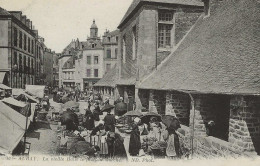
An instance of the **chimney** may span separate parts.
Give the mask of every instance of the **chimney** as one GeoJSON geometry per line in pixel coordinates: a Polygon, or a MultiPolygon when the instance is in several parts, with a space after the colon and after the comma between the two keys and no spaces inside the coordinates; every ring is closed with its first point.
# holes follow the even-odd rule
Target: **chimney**
{"type": "Polygon", "coordinates": [[[22,20],[21,18],[22,23],[26,25],[26,16],[22,15],[22,20]]]}
{"type": "Polygon", "coordinates": [[[202,0],[204,4],[204,12],[206,17],[211,15],[215,13],[216,10],[219,6],[224,0],[202,0]]]}

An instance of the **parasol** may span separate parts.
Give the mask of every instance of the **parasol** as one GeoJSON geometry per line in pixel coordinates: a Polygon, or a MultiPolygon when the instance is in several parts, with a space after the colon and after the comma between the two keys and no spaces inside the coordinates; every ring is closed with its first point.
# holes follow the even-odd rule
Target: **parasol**
{"type": "Polygon", "coordinates": [[[160,114],[153,112],[149,112],[145,114],[143,114],[145,115],[141,117],[142,122],[145,123],[149,123],[151,117],[156,117],[158,121],[162,121],[162,118],[160,114]]]}
{"type": "Polygon", "coordinates": [[[101,110],[102,112],[106,112],[105,111],[113,109],[115,107],[112,105],[108,104],[104,106],[101,110]]]}
{"type": "Polygon", "coordinates": [[[169,115],[166,115],[162,117],[162,121],[168,129],[171,128],[175,130],[176,130],[181,127],[180,124],[180,123],[177,117],[169,115]]]}
{"type": "Polygon", "coordinates": [[[73,108],[78,107],[79,107],[79,103],[78,103],[74,101],[69,101],[64,104],[64,108],[70,108],[75,107],[73,108]]]}
{"type": "Polygon", "coordinates": [[[134,116],[140,117],[144,115],[139,111],[130,111],[125,114],[123,115],[125,116],[129,116],[136,117],[134,116]]]}

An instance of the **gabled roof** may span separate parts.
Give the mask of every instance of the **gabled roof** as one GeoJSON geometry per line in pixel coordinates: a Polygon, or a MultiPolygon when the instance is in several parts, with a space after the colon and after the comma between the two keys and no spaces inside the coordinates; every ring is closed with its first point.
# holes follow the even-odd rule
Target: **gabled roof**
{"type": "Polygon", "coordinates": [[[118,29],[113,31],[112,31],[106,34],[108,35],[105,36],[114,36],[119,35],[120,31],[118,29]]]}
{"type": "Polygon", "coordinates": [[[116,65],[110,70],[110,71],[105,74],[103,78],[98,81],[94,86],[102,86],[111,87],[115,87],[116,83],[116,82],[118,79],[118,69],[116,65]]]}
{"type": "Polygon", "coordinates": [[[148,89],[175,90],[184,90],[202,93],[229,94],[243,94],[260,95],[260,57],[259,55],[260,49],[259,45],[260,39],[259,27],[260,23],[260,3],[256,0],[244,0],[228,1],[222,1],[222,5],[217,8],[215,12],[210,15],[210,17],[200,18],[177,49],[164,64],[148,78],[142,82],[139,88],[148,89]]]}
{"type": "Polygon", "coordinates": [[[133,0],[133,2],[132,2],[124,16],[119,25],[118,28],[120,28],[125,21],[129,18],[132,13],[134,13],[134,10],[138,9],[141,5],[141,3],[147,2],[148,3],[153,3],[170,4],[182,5],[189,6],[196,6],[203,7],[203,3],[201,1],[197,0],[133,0]]]}
{"type": "Polygon", "coordinates": [[[71,56],[64,64],[62,68],[63,69],[71,69],[75,68],[75,56],[71,56]]]}

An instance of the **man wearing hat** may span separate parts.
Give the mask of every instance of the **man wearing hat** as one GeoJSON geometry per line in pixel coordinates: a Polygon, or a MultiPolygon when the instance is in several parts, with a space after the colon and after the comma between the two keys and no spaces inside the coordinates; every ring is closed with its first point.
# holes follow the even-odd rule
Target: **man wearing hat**
{"type": "Polygon", "coordinates": [[[94,119],[95,121],[99,121],[100,120],[99,115],[102,115],[99,105],[99,104],[97,101],[94,105],[94,107],[95,107],[93,111],[94,119]]]}
{"type": "Polygon", "coordinates": [[[140,132],[138,127],[139,123],[140,125],[141,119],[137,117],[137,118],[134,119],[134,124],[133,124],[131,133],[130,137],[129,148],[129,152],[131,156],[137,156],[139,153],[139,149],[140,151],[141,147],[140,132]]]}
{"type": "Polygon", "coordinates": [[[116,120],[115,116],[111,114],[111,111],[113,107],[111,107],[107,109],[106,108],[107,114],[104,119],[105,126],[105,130],[108,131],[115,132],[115,128],[116,120]]]}

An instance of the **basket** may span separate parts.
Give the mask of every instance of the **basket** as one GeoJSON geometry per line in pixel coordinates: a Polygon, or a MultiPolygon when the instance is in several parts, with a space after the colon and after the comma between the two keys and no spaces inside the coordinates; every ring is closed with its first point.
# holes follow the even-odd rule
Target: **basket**
{"type": "Polygon", "coordinates": [[[151,148],[153,156],[155,157],[153,158],[164,158],[165,156],[165,148],[155,149],[153,149],[151,148]]]}

